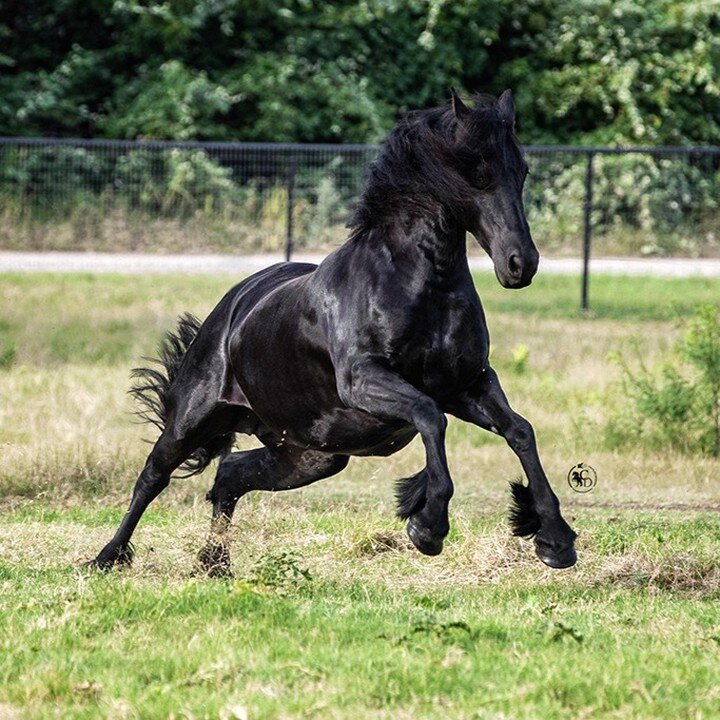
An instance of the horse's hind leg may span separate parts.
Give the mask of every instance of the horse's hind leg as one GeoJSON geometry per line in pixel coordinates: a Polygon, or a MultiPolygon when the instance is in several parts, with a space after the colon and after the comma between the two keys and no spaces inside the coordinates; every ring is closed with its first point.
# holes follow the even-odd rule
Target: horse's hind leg
{"type": "Polygon", "coordinates": [[[242,452],[235,452],[225,457],[219,465],[214,485],[207,497],[213,503],[213,510],[210,535],[206,544],[199,554],[198,562],[202,570],[212,576],[225,576],[230,574],[230,559],[227,541],[227,533],[237,503],[240,497],[253,490],[279,491],[299,488],[335,474],[345,468],[349,460],[348,456],[328,454],[284,445],[278,445],[242,452]]]}
{"type": "Polygon", "coordinates": [[[164,432],[153,448],[135,484],[130,505],[114,536],[89,565],[102,570],[109,570],[115,565],[128,565],[132,559],[132,551],[130,539],[141,517],[148,506],[169,484],[171,472],[178,467],[193,448],[187,451],[181,442],[170,440],[164,432]]]}
{"type": "Polygon", "coordinates": [[[136,482],[129,507],[112,539],[88,565],[103,570],[110,570],[115,564],[128,565],[132,559],[131,537],[138,523],[148,506],[169,484],[171,474],[195,452],[202,448],[207,458],[196,471],[200,471],[213,455],[222,452],[221,446],[232,441],[231,431],[237,419],[238,410],[233,408],[224,409],[219,412],[198,408],[195,422],[181,430],[176,422],[169,423],[155,444],[136,482]]]}

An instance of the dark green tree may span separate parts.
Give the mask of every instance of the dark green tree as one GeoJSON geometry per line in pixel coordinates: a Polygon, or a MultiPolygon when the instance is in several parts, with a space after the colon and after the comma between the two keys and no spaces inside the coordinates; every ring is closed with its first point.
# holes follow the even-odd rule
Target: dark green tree
{"type": "Polygon", "coordinates": [[[378,141],[401,110],[435,104],[446,98],[450,84],[465,90],[497,93],[509,86],[515,90],[524,140],[558,143],[717,143],[720,132],[720,14],[717,3],[683,0],[441,0],[177,0],[0,0],[0,134],[290,141],[378,141]]]}

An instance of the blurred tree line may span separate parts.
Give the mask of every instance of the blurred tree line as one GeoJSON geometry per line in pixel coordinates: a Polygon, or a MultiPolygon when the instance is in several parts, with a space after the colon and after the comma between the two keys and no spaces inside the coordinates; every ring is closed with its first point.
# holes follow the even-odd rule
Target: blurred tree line
{"type": "Polygon", "coordinates": [[[436,104],[447,97],[450,84],[464,90],[498,93],[507,86],[515,91],[523,141],[536,143],[621,144],[717,144],[720,137],[720,0],[292,0],[0,0],[0,135],[23,135],[320,142],[374,142],[381,138],[402,110],[436,104]]]}

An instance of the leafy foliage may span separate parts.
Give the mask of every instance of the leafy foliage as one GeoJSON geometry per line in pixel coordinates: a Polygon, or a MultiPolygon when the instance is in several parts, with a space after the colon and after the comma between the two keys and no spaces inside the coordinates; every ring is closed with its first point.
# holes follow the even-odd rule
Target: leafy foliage
{"type": "Polygon", "coordinates": [[[141,70],[140,74],[126,86],[119,89],[117,95],[117,103],[126,110],[121,114],[113,114],[102,120],[100,127],[108,136],[124,138],[144,138],[171,137],[180,141],[197,136],[211,137],[219,118],[231,108],[231,97],[224,87],[210,81],[204,71],[190,70],[177,60],[169,60],[153,71],[141,70]]]}
{"type": "Polygon", "coordinates": [[[531,117],[534,138],[563,143],[598,144],[682,144],[689,141],[714,143],[720,130],[720,90],[716,71],[720,48],[720,6],[717,1],[637,0],[532,0],[517,7],[516,32],[511,39],[514,56],[499,69],[508,84],[518,88],[520,116],[531,117]]]}
{"type": "Polygon", "coordinates": [[[295,590],[312,581],[312,576],[309,570],[299,564],[300,560],[296,554],[290,551],[279,551],[268,553],[262,556],[251,569],[247,579],[248,584],[261,588],[271,589],[279,593],[295,590]]]}
{"type": "Polygon", "coordinates": [[[500,0],[342,0],[332,3],[302,0],[199,0],[195,2],[148,0],[38,0],[32,3],[4,0],[0,28],[0,134],[291,141],[375,141],[392,126],[396,110],[429,106],[446,97],[451,83],[468,91],[500,92],[506,85],[516,89],[524,141],[567,143],[713,143],[720,132],[720,90],[715,69],[720,55],[720,5],[717,0],[530,0],[521,4],[500,0]]]}
{"type": "Polygon", "coordinates": [[[673,354],[654,372],[643,365],[635,371],[622,359],[629,406],[624,413],[613,418],[608,428],[608,437],[613,445],[640,440],[689,452],[699,452],[720,458],[720,307],[709,304],[698,307],[694,317],[688,321],[684,337],[676,344],[673,354]]]}

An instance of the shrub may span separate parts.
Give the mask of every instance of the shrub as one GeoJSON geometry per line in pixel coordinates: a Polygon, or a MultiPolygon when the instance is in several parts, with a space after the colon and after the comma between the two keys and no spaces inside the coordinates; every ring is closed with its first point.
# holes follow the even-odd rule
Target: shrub
{"type": "Polygon", "coordinates": [[[689,322],[683,336],[659,368],[649,370],[641,361],[638,369],[633,370],[624,358],[620,358],[623,369],[627,403],[623,410],[612,417],[606,428],[606,438],[611,446],[637,441],[673,448],[686,452],[698,452],[720,458],[720,305],[701,305],[689,322]]]}
{"type": "Polygon", "coordinates": [[[116,194],[127,201],[131,207],[138,207],[167,216],[184,217],[200,212],[206,215],[218,214],[233,201],[236,189],[231,177],[231,170],[216,163],[202,150],[190,150],[175,148],[165,152],[134,150],[119,158],[116,173],[116,194]]]}
{"type": "Polygon", "coordinates": [[[308,219],[304,233],[308,243],[317,246],[330,245],[335,239],[333,232],[334,225],[339,223],[342,228],[343,223],[338,221],[346,214],[346,209],[342,202],[342,198],[331,177],[326,176],[319,179],[316,187],[315,202],[311,205],[308,219]]]}
{"type": "Polygon", "coordinates": [[[0,185],[6,195],[23,198],[29,209],[57,212],[65,212],[80,197],[91,197],[102,192],[109,183],[108,160],[100,154],[86,148],[62,145],[11,148],[3,154],[0,166],[0,185]]]}
{"type": "MultiPolygon", "coordinates": [[[[696,156],[689,152],[681,155],[643,154],[596,155],[594,159],[592,226],[594,248],[601,253],[620,253],[650,255],[668,255],[679,254],[697,256],[716,251],[719,239],[715,221],[720,193],[720,171],[710,156],[696,156]]],[[[526,204],[530,225],[546,250],[579,250],[583,231],[583,206],[585,195],[586,157],[559,153],[552,156],[531,157],[532,171],[526,187],[526,204]]]]}

